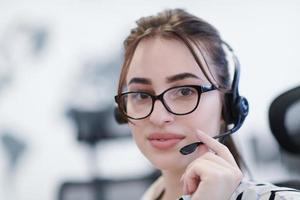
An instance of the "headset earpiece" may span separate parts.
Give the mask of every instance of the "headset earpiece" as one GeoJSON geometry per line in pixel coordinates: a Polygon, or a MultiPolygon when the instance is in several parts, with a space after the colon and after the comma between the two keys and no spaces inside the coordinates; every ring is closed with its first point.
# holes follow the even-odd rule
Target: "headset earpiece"
{"type": "Polygon", "coordinates": [[[233,132],[234,132],[239,129],[247,116],[249,111],[249,105],[248,100],[244,97],[239,95],[239,91],[238,87],[239,85],[240,71],[240,65],[238,60],[234,53],[232,48],[225,42],[223,41],[224,46],[227,48],[232,55],[232,57],[234,64],[234,72],[232,84],[231,89],[231,91],[225,94],[225,106],[224,117],[227,124],[234,124],[233,132]]]}
{"type": "Polygon", "coordinates": [[[241,96],[239,96],[238,101],[238,107],[237,109],[240,116],[241,123],[242,122],[243,122],[247,116],[249,111],[249,105],[248,101],[245,97],[241,96]]]}
{"type": "Polygon", "coordinates": [[[238,96],[235,103],[235,107],[233,111],[234,111],[233,116],[234,123],[237,129],[241,127],[241,126],[248,114],[249,108],[248,100],[244,97],[242,96],[238,96]]]}

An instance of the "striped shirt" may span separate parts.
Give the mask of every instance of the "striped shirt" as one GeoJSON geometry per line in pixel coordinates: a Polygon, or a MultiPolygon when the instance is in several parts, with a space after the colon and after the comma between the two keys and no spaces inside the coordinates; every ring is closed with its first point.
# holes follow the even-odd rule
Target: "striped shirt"
{"type": "MultiPolygon", "coordinates": [[[[267,182],[255,182],[243,180],[231,196],[230,200],[300,200],[300,190],[284,187],[279,187],[267,182]]],[[[141,200],[159,200],[162,195],[164,190],[163,180],[161,176],[159,179],[155,181],[145,193],[141,200]]],[[[190,196],[184,196],[178,199],[182,200],[190,200],[190,196]]]]}

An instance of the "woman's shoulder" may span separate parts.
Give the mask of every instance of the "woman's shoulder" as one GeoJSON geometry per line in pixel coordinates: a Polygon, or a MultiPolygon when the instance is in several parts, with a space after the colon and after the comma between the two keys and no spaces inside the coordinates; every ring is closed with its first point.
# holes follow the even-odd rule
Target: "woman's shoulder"
{"type": "Polygon", "coordinates": [[[300,190],[284,187],[279,187],[267,182],[263,182],[249,181],[243,180],[235,191],[230,200],[300,200],[300,190]]]}

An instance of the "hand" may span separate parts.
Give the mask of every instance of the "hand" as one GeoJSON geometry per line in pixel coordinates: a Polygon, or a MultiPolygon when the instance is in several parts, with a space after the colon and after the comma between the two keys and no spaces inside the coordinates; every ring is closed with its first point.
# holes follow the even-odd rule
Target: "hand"
{"type": "Polygon", "coordinates": [[[207,149],[206,153],[202,155],[191,163],[190,163],[182,177],[184,188],[184,193],[192,195],[192,200],[229,200],[235,189],[237,188],[243,177],[242,173],[234,159],[231,153],[227,147],[211,137],[200,131],[199,130],[197,135],[200,141],[202,141],[207,149]]]}

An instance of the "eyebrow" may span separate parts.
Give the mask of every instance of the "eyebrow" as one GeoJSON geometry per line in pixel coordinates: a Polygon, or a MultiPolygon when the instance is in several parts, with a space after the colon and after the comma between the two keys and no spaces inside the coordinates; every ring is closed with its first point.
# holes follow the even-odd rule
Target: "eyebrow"
{"type": "Polygon", "coordinates": [[[181,74],[172,75],[174,76],[167,77],[167,83],[171,83],[176,81],[185,79],[190,78],[200,79],[199,77],[194,74],[190,73],[179,73],[181,74]]]}
{"type": "MultiPolygon", "coordinates": [[[[167,83],[171,83],[177,81],[189,78],[201,79],[199,77],[194,74],[190,73],[181,73],[179,74],[178,74],[167,77],[167,83]]],[[[150,85],[152,84],[151,80],[146,78],[135,77],[131,79],[128,84],[130,85],[131,84],[141,84],[150,85]]]]}
{"type": "Polygon", "coordinates": [[[141,84],[150,85],[151,84],[151,80],[146,78],[142,78],[134,77],[136,78],[132,78],[129,82],[129,84],[138,83],[136,84],[141,84]]]}

